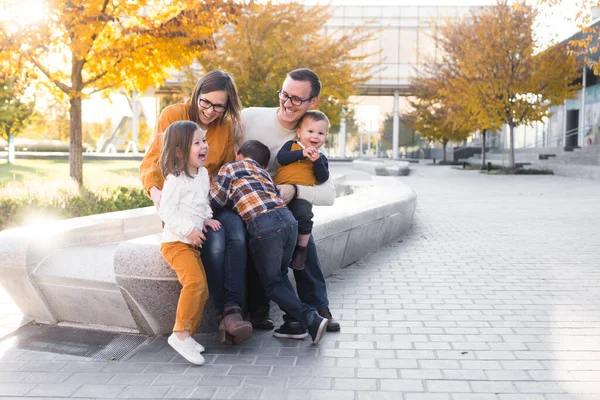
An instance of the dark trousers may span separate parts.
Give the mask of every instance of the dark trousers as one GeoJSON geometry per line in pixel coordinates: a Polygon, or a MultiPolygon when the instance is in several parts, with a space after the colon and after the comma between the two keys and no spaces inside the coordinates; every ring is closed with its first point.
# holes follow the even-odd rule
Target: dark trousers
{"type": "MultiPolygon", "coordinates": [[[[298,296],[301,301],[316,309],[320,309],[329,305],[325,281],[320,264],[314,239],[311,234],[307,248],[307,258],[304,270],[293,270],[298,296]]],[[[247,276],[248,290],[248,307],[251,314],[257,312],[268,312],[270,308],[269,302],[259,277],[250,257],[248,260],[247,276]]],[[[290,315],[284,315],[284,320],[294,320],[290,315]]]]}
{"type": "Polygon", "coordinates": [[[286,207],[272,210],[255,218],[248,226],[248,233],[249,247],[257,273],[264,288],[266,296],[278,304],[280,308],[296,320],[301,322],[305,327],[309,314],[316,310],[304,303],[298,298],[288,277],[288,270],[297,241],[297,228],[298,224],[291,212],[286,207]]]}
{"type": "Polygon", "coordinates": [[[242,306],[244,282],[247,256],[246,247],[246,231],[244,222],[239,215],[230,209],[221,209],[215,213],[213,218],[221,222],[222,228],[215,232],[211,228],[207,228],[206,239],[201,250],[201,257],[207,277],[208,286],[218,315],[222,314],[225,306],[242,306]]]}
{"type": "Polygon", "coordinates": [[[313,221],[312,204],[306,200],[300,199],[294,199],[289,202],[287,206],[294,216],[298,223],[298,234],[305,235],[311,234],[313,225],[313,221]]]}

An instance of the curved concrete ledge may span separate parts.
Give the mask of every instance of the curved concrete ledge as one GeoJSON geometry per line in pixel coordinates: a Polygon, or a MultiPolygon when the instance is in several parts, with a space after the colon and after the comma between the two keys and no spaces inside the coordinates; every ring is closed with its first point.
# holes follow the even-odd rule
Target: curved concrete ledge
{"type": "Polygon", "coordinates": [[[403,161],[384,159],[357,159],[352,161],[353,168],[362,171],[371,173],[372,175],[383,176],[405,176],[409,174],[409,161],[403,161]]]}
{"type": "MultiPolygon", "coordinates": [[[[159,254],[160,232],[160,221],[153,207],[141,209],[99,215],[56,222],[44,228],[21,228],[0,232],[0,281],[24,314],[44,323],[59,323],[64,322],[107,327],[113,329],[154,334],[168,333],[172,330],[180,286],[174,273],[159,254]]],[[[365,187],[357,188],[354,194],[338,198],[333,207],[314,207],[315,223],[313,232],[325,276],[329,275],[404,234],[410,225],[416,205],[416,196],[412,189],[394,178],[374,177],[365,187]]],[[[207,332],[217,330],[213,306],[208,302],[200,331],[207,332]]]]}

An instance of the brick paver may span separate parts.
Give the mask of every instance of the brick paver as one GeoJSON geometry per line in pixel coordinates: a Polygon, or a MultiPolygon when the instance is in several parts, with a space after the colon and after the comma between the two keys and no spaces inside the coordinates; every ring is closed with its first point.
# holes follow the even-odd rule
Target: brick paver
{"type": "MultiPolygon", "coordinates": [[[[600,183],[552,176],[486,176],[473,171],[459,171],[446,167],[412,165],[412,175],[400,178],[418,193],[418,207],[410,233],[327,279],[332,310],[343,326],[340,334],[327,334],[317,347],[305,341],[277,340],[268,332],[257,332],[250,340],[234,348],[219,347],[215,335],[198,338],[206,347],[207,366],[198,367],[187,364],[166,346],[166,339],[160,336],[123,362],[103,362],[5,348],[0,360],[0,395],[7,397],[132,398],[286,399],[364,399],[503,400],[507,399],[578,400],[600,399],[600,183]]],[[[365,176],[332,162],[332,172],[348,172],[351,179],[365,176]]]]}

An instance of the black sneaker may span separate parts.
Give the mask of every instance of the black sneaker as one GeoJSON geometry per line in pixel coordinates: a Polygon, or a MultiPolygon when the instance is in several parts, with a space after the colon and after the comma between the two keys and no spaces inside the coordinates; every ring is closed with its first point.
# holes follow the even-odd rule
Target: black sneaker
{"type": "Polygon", "coordinates": [[[303,339],[308,336],[308,332],[302,326],[299,322],[293,321],[294,322],[285,321],[279,328],[274,331],[273,336],[278,338],[299,339],[303,339]]]}
{"type": "Polygon", "coordinates": [[[328,319],[322,317],[316,312],[309,316],[308,321],[309,321],[308,326],[308,330],[310,334],[313,341],[312,343],[317,344],[323,336],[325,334],[328,322],[328,319]]]}
{"type": "Polygon", "coordinates": [[[333,319],[332,315],[328,307],[325,307],[318,310],[319,315],[329,320],[327,327],[327,332],[338,332],[342,329],[341,328],[339,323],[333,319]]]}
{"type": "Polygon", "coordinates": [[[254,329],[259,330],[271,330],[274,328],[274,324],[272,320],[269,315],[268,311],[264,312],[260,311],[255,311],[250,313],[250,317],[249,319],[254,329]]]}

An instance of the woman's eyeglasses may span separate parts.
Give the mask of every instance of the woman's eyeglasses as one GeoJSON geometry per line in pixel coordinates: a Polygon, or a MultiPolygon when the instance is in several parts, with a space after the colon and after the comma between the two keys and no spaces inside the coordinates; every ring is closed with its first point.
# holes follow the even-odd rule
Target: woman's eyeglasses
{"type": "Polygon", "coordinates": [[[202,108],[206,110],[210,109],[212,107],[215,113],[222,113],[226,110],[226,106],[221,104],[214,104],[209,101],[205,99],[199,98],[198,103],[198,105],[202,108]]]}

